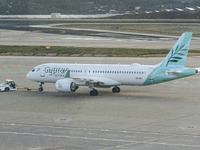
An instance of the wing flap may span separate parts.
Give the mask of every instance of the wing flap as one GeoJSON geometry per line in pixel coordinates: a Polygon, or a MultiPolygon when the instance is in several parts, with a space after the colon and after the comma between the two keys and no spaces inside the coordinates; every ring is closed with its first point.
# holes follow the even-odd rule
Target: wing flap
{"type": "Polygon", "coordinates": [[[98,77],[86,76],[79,76],[77,77],[73,77],[71,78],[80,82],[81,80],[81,82],[85,82],[90,84],[94,84],[98,85],[97,84],[101,86],[114,86],[122,84],[114,80],[102,77],[98,77]]]}

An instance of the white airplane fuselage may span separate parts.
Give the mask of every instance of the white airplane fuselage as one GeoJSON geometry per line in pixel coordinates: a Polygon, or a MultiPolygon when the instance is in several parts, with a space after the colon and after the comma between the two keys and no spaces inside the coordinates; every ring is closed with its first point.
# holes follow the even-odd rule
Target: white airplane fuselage
{"type": "MultiPolygon", "coordinates": [[[[89,77],[98,78],[104,78],[110,80],[112,80],[118,82],[118,85],[143,85],[149,74],[156,66],[150,65],[141,65],[137,64],[125,65],[120,65],[92,64],[60,64],[54,63],[52,64],[43,64],[36,67],[35,68],[35,73],[31,72],[27,74],[27,78],[38,82],[43,82],[54,83],[59,80],[65,78],[66,73],[70,70],[70,76],[71,78],[82,77],[86,77],[91,78],[89,77]]],[[[79,85],[85,85],[84,80],[76,84],[79,85]]],[[[112,84],[108,83],[103,85],[101,86],[112,86],[112,84]]]]}

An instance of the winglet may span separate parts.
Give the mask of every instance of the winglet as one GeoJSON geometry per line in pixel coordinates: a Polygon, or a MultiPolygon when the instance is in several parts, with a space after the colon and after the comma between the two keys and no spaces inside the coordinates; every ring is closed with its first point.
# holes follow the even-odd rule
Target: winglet
{"type": "Polygon", "coordinates": [[[167,56],[164,60],[160,65],[161,67],[174,66],[180,66],[184,67],[185,65],[190,44],[192,35],[192,32],[186,32],[184,33],[183,33],[179,39],[173,47],[167,56]]]}
{"type": "Polygon", "coordinates": [[[65,77],[66,78],[70,78],[70,70],[67,70],[65,77]]]}

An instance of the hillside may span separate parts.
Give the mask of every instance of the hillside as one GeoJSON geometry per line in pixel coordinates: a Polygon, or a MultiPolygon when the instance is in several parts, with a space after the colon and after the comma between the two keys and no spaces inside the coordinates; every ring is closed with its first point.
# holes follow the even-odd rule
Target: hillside
{"type": "Polygon", "coordinates": [[[198,0],[143,0],[90,0],[57,0],[59,1],[51,0],[1,0],[0,3],[0,15],[12,15],[19,14],[23,15],[32,14],[38,15],[36,14],[43,14],[43,15],[52,13],[54,12],[64,14],[86,14],[119,13],[133,13],[137,11],[139,13],[143,13],[146,11],[154,11],[156,10],[161,11],[165,11],[165,9],[174,9],[178,8],[183,9],[186,7],[194,7],[198,10],[197,6],[200,6],[200,1],[198,0]]]}

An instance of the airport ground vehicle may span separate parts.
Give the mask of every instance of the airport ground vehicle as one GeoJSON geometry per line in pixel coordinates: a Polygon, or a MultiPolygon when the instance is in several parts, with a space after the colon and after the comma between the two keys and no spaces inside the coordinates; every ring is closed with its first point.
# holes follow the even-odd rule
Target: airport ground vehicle
{"type": "Polygon", "coordinates": [[[6,92],[11,91],[16,91],[17,89],[15,82],[13,80],[7,79],[5,82],[5,83],[0,84],[0,91],[6,92]]]}

